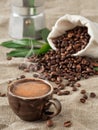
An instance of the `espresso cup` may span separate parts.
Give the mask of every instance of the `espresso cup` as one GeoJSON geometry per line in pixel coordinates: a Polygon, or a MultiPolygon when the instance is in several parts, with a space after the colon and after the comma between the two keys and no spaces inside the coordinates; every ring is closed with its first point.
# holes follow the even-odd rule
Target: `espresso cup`
{"type": "MultiPolygon", "coordinates": [[[[25,79],[21,79],[14,81],[8,85],[8,92],[7,90],[8,99],[10,106],[16,115],[22,119],[22,120],[29,121],[46,120],[50,118],[52,118],[57,115],[61,112],[61,105],[60,101],[55,98],[53,98],[53,87],[48,81],[36,78],[23,78],[25,79]],[[17,85],[20,85],[24,83],[32,82],[32,83],[36,81],[37,82],[41,82],[49,87],[49,88],[48,92],[40,96],[38,96],[32,97],[34,96],[27,97],[15,94],[13,91],[17,85]],[[49,110],[51,106],[52,105],[53,105],[55,109],[54,108],[54,112],[52,112],[49,110]]],[[[43,91],[42,89],[41,92],[43,91]]]]}

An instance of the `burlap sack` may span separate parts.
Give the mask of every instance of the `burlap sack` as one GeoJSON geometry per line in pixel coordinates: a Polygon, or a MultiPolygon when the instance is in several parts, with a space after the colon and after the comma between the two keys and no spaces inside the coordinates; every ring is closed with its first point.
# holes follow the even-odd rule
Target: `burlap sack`
{"type": "Polygon", "coordinates": [[[48,37],[48,41],[50,45],[52,48],[52,49],[56,50],[56,48],[53,43],[52,40],[52,39],[57,37],[65,33],[65,31],[69,30],[77,26],[86,26],[88,29],[88,34],[90,35],[90,39],[89,42],[86,47],[75,54],[73,55],[76,56],[84,56],[84,55],[92,57],[98,58],[98,24],[89,20],[86,18],[79,15],[72,15],[66,14],[68,15],[65,15],[59,19],[58,19],[53,28],[48,37]]]}
{"type": "MultiPolygon", "coordinates": [[[[76,92],[72,92],[72,88],[70,87],[71,94],[67,96],[55,96],[61,101],[62,105],[62,110],[61,114],[53,118],[54,125],[51,129],[46,126],[46,122],[26,122],[19,119],[13,112],[10,107],[8,103],[7,97],[0,97],[0,130],[98,130],[98,76],[96,77],[92,77],[92,78],[79,81],[81,85],[81,87],[76,92]],[[79,101],[82,96],[80,93],[81,89],[82,91],[84,89],[87,91],[88,97],[90,92],[95,92],[97,96],[96,98],[92,99],[89,97],[85,104],[80,103],[79,101]],[[64,122],[69,120],[72,121],[72,126],[67,128],[63,127],[64,122]]],[[[98,21],[98,8],[96,3],[98,2],[97,0],[92,1],[92,0],[87,1],[85,0],[68,0],[66,5],[66,0],[47,0],[45,1],[46,5],[46,8],[47,26],[51,28],[58,17],[62,16],[64,13],[81,14],[85,15],[91,19],[95,20],[93,21],[98,21]]],[[[32,77],[33,74],[24,72],[18,69],[18,65],[22,62],[25,60],[23,59],[17,58],[10,61],[6,61],[6,53],[9,52],[9,49],[2,47],[0,47],[0,92],[2,93],[6,93],[7,91],[7,81],[15,79],[21,75],[26,75],[26,77],[32,77]]],[[[11,0],[0,0],[0,44],[1,42],[9,40],[7,27],[8,29],[8,20],[10,16],[9,12],[11,8],[10,9],[9,5],[11,2],[11,0]]]]}

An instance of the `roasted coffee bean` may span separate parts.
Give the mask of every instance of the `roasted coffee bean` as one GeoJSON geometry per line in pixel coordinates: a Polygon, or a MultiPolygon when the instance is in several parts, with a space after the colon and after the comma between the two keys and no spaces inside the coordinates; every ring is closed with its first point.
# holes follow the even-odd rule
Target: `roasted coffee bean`
{"type": "Polygon", "coordinates": [[[20,80],[20,76],[19,78],[16,78],[16,80],[20,80]]]}
{"type": "Polygon", "coordinates": [[[70,51],[72,48],[72,46],[68,46],[67,51],[70,51]]]}
{"type": "Polygon", "coordinates": [[[81,84],[80,83],[76,83],[75,86],[76,87],[81,87],[81,84]]]}
{"type": "MultiPolygon", "coordinates": [[[[59,90],[58,89],[54,89],[53,92],[55,94],[57,94],[59,90]]],[[[58,93],[58,95],[59,95],[59,94],[58,93]]]]}
{"type": "Polygon", "coordinates": [[[69,81],[67,84],[66,82],[66,86],[69,86],[70,85],[69,81]]]}
{"type": "Polygon", "coordinates": [[[33,74],[33,77],[38,78],[39,78],[40,74],[35,74],[37,73],[33,74]]]}
{"type": "Polygon", "coordinates": [[[90,95],[91,98],[95,98],[96,96],[97,95],[93,92],[91,92],[90,95]]]}
{"type": "Polygon", "coordinates": [[[83,98],[87,100],[88,98],[89,97],[85,94],[84,96],[83,94],[83,98]]]}
{"type": "Polygon", "coordinates": [[[81,72],[81,66],[78,64],[76,67],[76,72],[81,72]]]}
{"type": "Polygon", "coordinates": [[[85,98],[81,98],[80,101],[81,103],[85,103],[86,101],[86,99],[85,98]]]}
{"type": "Polygon", "coordinates": [[[86,90],[80,90],[82,91],[79,93],[84,94],[86,93],[86,90]]]}
{"type": "Polygon", "coordinates": [[[23,63],[19,65],[19,69],[22,70],[27,69],[27,65],[24,63],[23,63]]]}
{"type": "Polygon", "coordinates": [[[12,57],[8,56],[7,59],[8,60],[12,60],[12,57]]]}
{"type": "Polygon", "coordinates": [[[63,92],[59,90],[57,93],[57,95],[61,96],[64,95],[64,92],[63,92]]]}
{"type": "Polygon", "coordinates": [[[77,91],[78,90],[75,86],[74,88],[73,86],[72,91],[77,91]]]}
{"type": "Polygon", "coordinates": [[[53,82],[55,82],[56,79],[54,78],[49,79],[53,82]]]}
{"type": "Polygon", "coordinates": [[[62,92],[64,96],[65,95],[69,95],[70,93],[70,91],[66,90],[62,92]]]}
{"type": "Polygon", "coordinates": [[[6,97],[6,94],[1,94],[0,92],[0,97],[6,97]]]}
{"type": "Polygon", "coordinates": [[[59,85],[61,83],[56,80],[55,83],[55,84],[59,85]]]}
{"type": "Polygon", "coordinates": [[[47,120],[47,123],[46,123],[48,127],[52,127],[54,124],[52,120],[47,120]]]}
{"type": "Polygon", "coordinates": [[[12,83],[11,79],[8,83],[8,84],[12,83]]]}
{"type": "Polygon", "coordinates": [[[33,62],[33,59],[30,57],[28,57],[28,62],[33,62]]]}
{"type": "Polygon", "coordinates": [[[62,78],[61,77],[57,77],[57,79],[55,79],[59,82],[62,82],[62,78]]]}
{"type": "Polygon", "coordinates": [[[25,75],[21,75],[20,77],[21,79],[25,78],[25,75]]]}
{"type": "Polygon", "coordinates": [[[24,69],[24,72],[30,72],[30,70],[28,69],[24,69]]]}
{"type": "Polygon", "coordinates": [[[73,34],[75,33],[71,32],[69,34],[68,32],[68,36],[67,34],[68,38],[70,38],[75,35],[73,34]]]}
{"type": "Polygon", "coordinates": [[[72,123],[71,121],[65,121],[64,123],[64,127],[71,127],[72,123]]]}
{"type": "Polygon", "coordinates": [[[70,83],[70,86],[73,87],[74,87],[74,83],[70,83]]]}
{"type": "Polygon", "coordinates": [[[37,71],[43,72],[44,71],[44,67],[42,65],[39,70],[39,66],[35,64],[30,64],[27,69],[30,71],[36,72],[37,71]]]}
{"type": "Polygon", "coordinates": [[[63,48],[61,48],[61,53],[64,53],[65,51],[65,49],[63,48]]]}
{"type": "Polygon", "coordinates": [[[60,84],[56,87],[58,87],[58,89],[62,90],[63,88],[64,90],[65,86],[64,84],[60,84]]]}

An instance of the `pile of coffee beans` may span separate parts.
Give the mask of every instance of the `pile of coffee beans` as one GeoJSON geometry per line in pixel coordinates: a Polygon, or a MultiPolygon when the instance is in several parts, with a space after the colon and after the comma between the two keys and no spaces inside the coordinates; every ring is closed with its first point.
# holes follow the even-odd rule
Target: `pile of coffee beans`
{"type": "MultiPolygon", "coordinates": [[[[34,56],[34,55],[28,58],[28,61],[32,63],[29,65],[24,64],[24,63],[19,66],[19,69],[23,70],[26,72],[31,72],[29,71],[36,72],[33,76],[37,78],[38,77],[39,78],[48,79],[48,80],[57,84],[54,88],[54,94],[56,94],[60,96],[65,95],[70,95],[70,93],[78,91],[81,86],[81,84],[76,81],[78,81],[84,78],[85,79],[89,78],[91,76],[98,74],[94,69],[94,66],[98,66],[98,62],[97,64],[96,61],[91,58],[84,56],[83,57],[79,56],[75,56],[71,55],[74,54],[83,49],[86,47],[90,39],[90,34],[89,36],[87,27],[84,27],[78,26],[74,28],[65,32],[63,35],[53,39],[53,42],[57,50],[51,50],[46,53],[46,54],[39,56],[34,56]],[[66,89],[66,86],[70,86],[72,89],[72,91],[66,89]],[[64,79],[68,80],[67,84],[63,83],[64,79]]],[[[79,101],[80,103],[84,104],[87,102],[88,98],[95,98],[96,96],[95,92],[87,93],[87,91],[83,89],[81,90],[80,91],[80,96],[81,94],[79,101]]],[[[72,126],[72,122],[70,120],[63,123],[64,127],[70,127],[72,126]]],[[[48,127],[52,127],[54,126],[54,122],[52,120],[48,120],[46,124],[48,127]]],[[[22,74],[21,78],[25,78],[22,74]]]]}
{"type": "Polygon", "coordinates": [[[84,27],[78,26],[73,29],[66,31],[65,34],[64,34],[61,36],[53,39],[53,42],[55,46],[58,50],[59,51],[62,53],[60,54],[66,56],[72,54],[73,54],[85,48],[88,43],[90,39],[90,34],[89,36],[87,27],[84,27]]]}
{"type": "Polygon", "coordinates": [[[56,52],[55,50],[51,50],[46,53],[46,54],[39,56],[34,56],[34,55],[28,59],[31,63],[32,62],[27,68],[25,64],[19,66],[19,70],[20,69],[31,71],[36,71],[42,74],[42,77],[49,80],[50,81],[54,82],[58,85],[56,89],[55,87],[54,93],[58,94],[59,95],[69,95],[70,93],[65,91],[61,93],[58,91],[58,87],[60,91],[61,90],[65,88],[65,86],[63,83],[62,85],[63,79],[67,79],[68,81],[68,86],[75,87],[74,89],[73,87],[73,91],[77,91],[77,89],[74,85],[78,86],[75,83],[82,78],[88,79],[89,77],[95,75],[95,71],[93,68],[94,64],[93,63],[93,59],[92,59],[88,57],[73,56],[72,54],[76,53],[77,52],[86,47],[90,39],[90,34],[89,36],[87,27],[78,26],[74,28],[65,32],[65,34],[53,39],[53,42],[56,48],[57,48],[56,52]],[[35,62],[37,64],[31,64],[35,62]]]}

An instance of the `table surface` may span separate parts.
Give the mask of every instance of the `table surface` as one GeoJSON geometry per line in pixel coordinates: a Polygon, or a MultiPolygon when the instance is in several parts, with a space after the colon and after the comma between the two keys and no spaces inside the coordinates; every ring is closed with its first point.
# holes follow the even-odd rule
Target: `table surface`
{"type": "MultiPolygon", "coordinates": [[[[8,102],[7,97],[0,97],[0,130],[44,130],[48,129],[57,130],[65,130],[64,126],[63,125],[64,121],[72,120],[72,125],[70,128],[66,128],[66,130],[98,130],[98,77],[92,77],[92,78],[85,80],[81,80],[80,82],[82,86],[78,90],[77,92],[71,92],[71,95],[67,96],[56,96],[61,102],[62,106],[62,110],[60,114],[54,118],[53,119],[55,125],[51,128],[47,128],[46,123],[47,122],[25,122],[21,120],[14,114],[9,106],[8,102]],[[80,103],[79,101],[80,97],[81,97],[80,92],[81,89],[85,89],[88,93],[88,94],[93,91],[97,94],[97,97],[94,99],[89,98],[85,104],[80,103]]],[[[45,5],[46,23],[47,27],[51,29],[53,25],[54,25],[57,19],[66,14],[78,14],[86,17],[92,20],[93,21],[98,22],[98,9],[97,5],[98,1],[96,0],[88,0],[90,1],[82,0],[47,0],[46,2],[45,0],[45,5]]],[[[19,58],[17,59],[13,58],[13,60],[9,61],[6,60],[6,53],[10,50],[3,47],[0,47],[0,92],[2,93],[6,93],[7,91],[7,83],[8,81],[16,78],[23,74],[24,74],[28,77],[32,77],[32,73],[25,73],[22,71],[18,70],[18,66],[21,62],[22,63],[27,61],[24,59],[19,58]]],[[[10,39],[8,33],[8,23],[10,14],[11,6],[11,1],[9,0],[0,0],[0,13],[1,11],[0,18],[0,42],[10,39]]],[[[72,88],[67,88],[70,89],[72,88]]]]}

